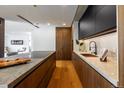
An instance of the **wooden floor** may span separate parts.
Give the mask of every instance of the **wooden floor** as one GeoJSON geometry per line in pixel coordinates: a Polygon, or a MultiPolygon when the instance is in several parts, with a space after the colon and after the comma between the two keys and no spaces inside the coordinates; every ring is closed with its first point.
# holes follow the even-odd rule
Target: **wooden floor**
{"type": "Polygon", "coordinates": [[[81,83],[79,79],[72,63],[72,61],[56,61],[56,67],[50,81],[48,85],[48,88],[81,88],[82,87],[81,83]]]}

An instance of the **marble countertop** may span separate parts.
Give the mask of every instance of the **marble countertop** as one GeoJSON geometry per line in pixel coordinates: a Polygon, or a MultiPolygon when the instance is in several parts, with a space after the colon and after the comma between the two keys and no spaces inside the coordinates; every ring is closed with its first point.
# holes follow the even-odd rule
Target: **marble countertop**
{"type": "Polygon", "coordinates": [[[75,51],[73,52],[75,53],[82,59],[92,67],[105,78],[109,81],[115,86],[117,87],[118,85],[118,80],[119,82],[118,77],[118,66],[116,61],[115,63],[113,59],[113,61],[108,60],[107,62],[100,62],[100,61],[99,57],[86,57],[80,54],[84,53],[82,52],[83,53],[75,51]]]}
{"type": "Polygon", "coordinates": [[[26,76],[41,64],[43,63],[43,59],[44,60],[55,52],[52,51],[35,51],[31,53],[21,54],[5,58],[1,58],[4,59],[9,59],[22,58],[20,57],[25,58],[31,58],[31,62],[29,62],[26,64],[17,65],[9,67],[4,68],[0,68],[0,88],[14,87],[18,82],[19,82],[26,76]]]}

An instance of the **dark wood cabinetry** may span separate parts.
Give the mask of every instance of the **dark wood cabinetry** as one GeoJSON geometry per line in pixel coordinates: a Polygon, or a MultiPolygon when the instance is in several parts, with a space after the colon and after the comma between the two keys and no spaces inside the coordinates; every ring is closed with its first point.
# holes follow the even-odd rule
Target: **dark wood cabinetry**
{"type": "MultiPolygon", "coordinates": [[[[97,34],[102,33],[106,31],[107,34],[107,31],[111,29],[116,27],[116,6],[114,5],[92,5],[88,7],[86,11],[82,17],[79,21],[79,39],[82,39],[90,37],[97,34]]],[[[110,34],[110,31],[109,32],[110,34]]]]}
{"type": "Polygon", "coordinates": [[[18,88],[32,88],[43,87],[47,87],[49,81],[56,65],[55,58],[55,53],[49,57],[45,60],[44,61],[42,64],[31,73],[27,76],[19,83],[14,87],[18,88]]]}
{"type": "Polygon", "coordinates": [[[72,59],[73,63],[74,66],[81,81],[83,87],[86,88],[110,88],[115,87],[101,75],[89,65],[84,61],[78,57],[78,54],[77,56],[74,52],[72,55],[72,59]]]}
{"type": "Polygon", "coordinates": [[[71,27],[57,27],[56,30],[56,59],[59,60],[71,60],[72,48],[72,31],[71,27]]]}
{"type": "Polygon", "coordinates": [[[5,22],[4,19],[0,18],[0,58],[3,57],[4,57],[4,26],[5,22]]]}
{"type": "Polygon", "coordinates": [[[120,87],[124,88],[124,51],[123,53],[124,49],[124,5],[119,5],[118,8],[118,59],[119,65],[118,63],[119,67],[119,87],[120,87]]]}

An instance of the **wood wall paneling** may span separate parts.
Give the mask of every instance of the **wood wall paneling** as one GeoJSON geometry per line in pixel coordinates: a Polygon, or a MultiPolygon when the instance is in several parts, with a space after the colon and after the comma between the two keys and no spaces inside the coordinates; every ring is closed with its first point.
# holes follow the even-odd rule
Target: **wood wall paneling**
{"type": "Polygon", "coordinates": [[[59,60],[70,60],[71,59],[72,49],[72,32],[71,27],[57,27],[56,30],[56,59],[59,60]]]}
{"type": "Polygon", "coordinates": [[[119,5],[118,8],[118,41],[119,43],[118,50],[119,48],[118,53],[119,67],[119,87],[124,87],[124,5],[119,5]]]}

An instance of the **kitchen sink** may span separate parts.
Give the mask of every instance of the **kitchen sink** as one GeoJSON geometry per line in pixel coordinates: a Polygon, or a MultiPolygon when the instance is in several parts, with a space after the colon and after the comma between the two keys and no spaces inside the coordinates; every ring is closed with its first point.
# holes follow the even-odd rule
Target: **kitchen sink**
{"type": "Polygon", "coordinates": [[[86,57],[98,57],[95,55],[86,53],[85,55],[85,53],[83,54],[84,53],[80,54],[86,57]]]}

